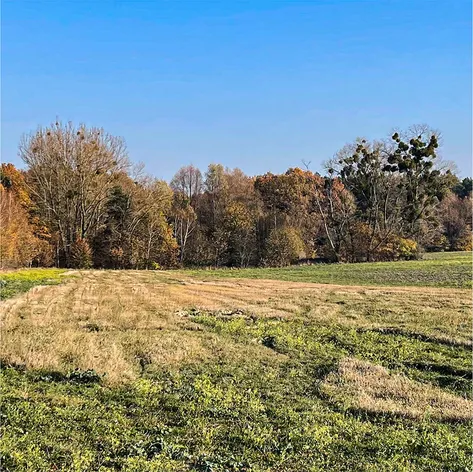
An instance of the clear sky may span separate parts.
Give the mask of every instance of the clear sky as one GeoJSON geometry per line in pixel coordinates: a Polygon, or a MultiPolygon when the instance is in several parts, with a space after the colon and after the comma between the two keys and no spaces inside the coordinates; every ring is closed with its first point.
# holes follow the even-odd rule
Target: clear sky
{"type": "Polygon", "coordinates": [[[471,60],[471,38],[472,16],[470,0],[250,0],[246,1],[230,0],[2,0],[2,161],[21,164],[16,152],[21,134],[59,119],[104,127],[108,132],[125,137],[132,161],[143,161],[150,174],[169,180],[180,166],[192,163],[204,170],[211,161],[240,168],[249,174],[283,171],[309,160],[313,170],[322,170],[321,163],[358,135],[370,138],[384,137],[395,127],[405,127],[415,123],[427,123],[443,132],[444,144],[443,157],[456,162],[463,177],[471,173],[471,60]]]}

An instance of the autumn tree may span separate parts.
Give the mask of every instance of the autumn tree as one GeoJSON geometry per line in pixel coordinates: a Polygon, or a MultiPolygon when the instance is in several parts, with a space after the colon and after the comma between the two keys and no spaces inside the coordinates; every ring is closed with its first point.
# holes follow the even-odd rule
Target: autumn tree
{"type": "Polygon", "coordinates": [[[405,141],[398,132],[392,136],[392,145],[388,146],[383,142],[369,142],[360,139],[354,145],[345,147],[331,164],[329,172],[338,175],[344,185],[354,195],[356,206],[357,227],[360,234],[358,240],[365,241],[364,255],[360,255],[361,260],[372,260],[396,237],[419,238],[424,222],[432,216],[433,211],[445,194],[448,184],[448,171],[444,173],[435,168],[438,144],[436,135],[425,136],[419,135],[405,141]]]}
{"type": "Polygon", "coordinates": [[[47,266],[51,262],[49,245],[45,239],[41,239],[36,232],[38,228],[32,221],[31,215],[32,203],[27,192],[22,173],[11,164],[2,164],[0,168],[0,267],[13,267],[30,266],[36,262],[47,266]]]}
{"type": "Polygon", "coordinates": [[[24,177],[24,173],[16,168],[12,163],[2,163],[0,166],[0,183],[4,189],[11,191],[11,195],[15,197],[18,203],[28,212],[32,207],[32,203],[24,177]]]}
{"type": "Polygon", "coordinates": [[[225,265],[227,262],[227,254],[229,234],[227,229],[224,224],[225,212],[226,206],[228,202],[228,185],[225,176],[225,168],[220,164],[210,164],[205,175],[204,188],[204,192],[199,204],[199,224],[205,238],[204,242],[209,259],[209,263],[216,266],[225,265]]]}
{"type": "MultiPolygon", "coordinates": [[[[403,221],[402,217],[404,202],[403,195],[399,188],[400,182],[399,177],[385,170],[385,160],[383,143],[379,142],[370,143],[365,140],[358,140],[354,149],[346,148],[338,153],[336,162],[328,170],[330,174],[334,173],[338,175],[345,188],[353,194],[356,203],[357,229],[363,243],[363,253],[359,257],[368,261],[372,259],[376,251],[392,236],[402,231],[403,221]]],[[[356,247],[357,251],[361,249],[359,243],[351,246],[356,247]]]]}
{"type": "Polygon", "coordinates": [[[223,224],[228,235],[228,264],[243,267],[257,264],[263,249],[258,246],[258,225],[263,216],[262,203],[254,187],[254,179],[247,176],[239,168],[233,169],[226,169],[224,175],[226,186],[226,198],[225,215],[223,220],[223,224]]]}
{"type": "Polygon", "coordinates": [[[179,260],[182,265],[186,254],[186,250],[189,241],[196,227],[196,222],[197,218],[196,213],[188,198],[183,193],[175,193],[173,197],[172,209],[171,210],[173,224],[174,234],[175,237],[180,249],[179,254],[179,260]]]}
{"type": "Polygon", "coordinates": [[[118,177],[114,186],[110,189],[108,198],[105,207],[105,215],[100,229],[94,237],[93,242],[94,265],[98,267],[118,269],[127,268],[132,268],[132,242],[134,230],[134,191],[137,184],[132,181],[128,175],[123,173],[118,177]]]}
{"type": "Polygon", "coordinates": [[[170,185],[174,193],[171,211],[174,232],[174,236],[179,246],[179,260],[182,265],[186,255],[186,250],[193,233],[197,226],[197,216],[195,208],[203,189],[202,175],[199,169],[191,165],[179,169],[172,179],[170,185]]]}
{"type": "Polygon", "coordinates": [[[354,241],[352,236],[355,222],[355,214],[356,208],[353,196],[344,186],[339,178],[334,178],[331,171],[329,176],[324,178],[321,183],[316,185],[314,194],[312,207],[315,214],[319,217],[321,224],[318,241],[321,247],[322,253],[327,259],[337,261],[348,260],[352,259],[354,241]]]}
{"type": "Polygon", "coordinates": [[[170,186],[175,193],[182,194],[191,204],[202,193],[203,185],[202,173],[199,169],[192,165],[181,167],[171,180],[170,186]]]}
{"type": "Polygon", "coordinates": [[[273,228],[266,242],[264,264],[271,266],[281,267],[296,263],[299,259],[304,257],[305,251],[304,243],[299,233],[295,228],[289,227],[273,228]]]}
{"type": "Polygon", "coordinates": [[[304,171],[298,168],[290,168],[284,174],[276,175],[268,173],[255,179],[255,187],[263,202],[267,214],[265,238],[269,236],[270,230],[282,227],[291,227],[297,230],[305,245],[306,257],[311,257],[315,256],[317,235],[320,225],[319,216],[314,213],[313,206],[316,193],[322,184],[323,180],[320,176],[308,170],[304,171]]]}
{"type": "Polygon", "coordinates": [[[117,174],[128,166],[126,148],[122,138],[115,137],[98,128],[87,128],[84,124],[77,127],[71,123],[65,124],[57,122],[46,128],[39,128],[35,133],[23,137],[19,149],[20,156],[28,168],[27,180],[29,191],[44,221],[53,232],[57,232],[61,265],[71,265],[72,247],[76,240],[89,240],[94,237],[99,228],[104,216],[105,205],[117,174]]]}
{"type": "Polygon", "coordinates": [[[227,206],[222,224],[228,237],[228,264],[234,266],[245,267],[257,263],[257,242],[256,238],[257,224],[257,215],[254,209],[239,201],[232,201],[227,206]]]}
{"type": "Polygon", "coordinates": [[[451,192],[442,200],[437,213],[438,220],[436,226],[441,236],[439,248],[442,249],[458,251],[465,250],[471,250],[472,242],[472,210],[471,193],[463,198],[458,197],[455,193],[451,192]]]}
{"type": "Polygon", "coordinates": [[[421,247],[447,250],[468,248],[471,244],[471,179],[458,180],[451,164],[438,158],[439,134],[424,125],[397,132],[388,140],[371,142],[361,139],[344,147],[328,165],[326,176],[292,167],[284,173],[249,177],[239,169],[229,169],[219,164],[210,164],[204,176],[199,169],[191,165],[180,168],[168,184],[130,169],[124,141],[97,128],[57,123],[22,138],[19,154],[27,166],[24,172],[9,164],[2,165],[0,171],[0,248],[3,264],[15,265],[48,264],[48,248],[55,247],[56,264],[69,267],[134,268],[148,269],[181,265],[247,266],[264,264],[284,265],[316,257],[337,261],[387,260],[416,257],[421,247]]]}
{"type": "Polygon", "coordinates": [[[168,267],[176,265],[178,247],[168,220],[172,203],[173,192],[165,181],[149,178],[145,178],[137,185],[136,192],[134,196],[132,225],[130,231],[133,238],[132,247],[134,266],[148,269],[160,266],[168,267]]]}

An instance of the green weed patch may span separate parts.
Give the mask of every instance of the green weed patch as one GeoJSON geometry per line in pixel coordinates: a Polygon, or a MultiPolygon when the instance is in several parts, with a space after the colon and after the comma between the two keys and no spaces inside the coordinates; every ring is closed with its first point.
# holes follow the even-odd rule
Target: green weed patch
{"type": "Polygon", "coordinates": [[[14,296],[20,293],[26,292],[35,286],[40,285],[55,285],[60,283],[65,270],[61,269],[26,269],[10,272],[0,272],[0,301],[14,296]]]}

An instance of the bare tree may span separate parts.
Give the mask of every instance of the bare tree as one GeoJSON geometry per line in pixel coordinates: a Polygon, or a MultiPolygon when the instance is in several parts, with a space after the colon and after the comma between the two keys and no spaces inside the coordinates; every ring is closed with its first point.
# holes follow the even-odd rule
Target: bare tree
{"type": "Polygon", "coordinates": [[[197,219],[196,213],[187,198],[182,193],[175,193],[174,195],[172,209],[174,234],[180,249],[179,261],[182,264],[184,260],[187,244],[191,235],[196,227],[197,219]]]}
{"type": "Polygon", "coordinates": [[[354,218],[355,208],[354,200],[352,194],[346,190],[339,179],[332,176],[333,172],[317,186],[314,195],[314,209],[316,213],[321,218],[323,230],[329,244],[334,259],[338,262],[345,258],[346,248],[350,226],[354,218]]]}
{"type": "Polygon", "coordinates": [[[176,192],[181,193],[192,202],[202,191],[203,184],[201,171],[192,165],[188,165],[179,169],[179,170],[174,176],[170,184],[171,188],[176,192]]]}
{"type": "Polygon", "coordinates": [[[60,246],[58,251],[64,264],[69,266],[72,246],[76,240],[89,238],[97,231],[104,214],[105,204],[117,173],[128,167],[128,161],[125,143],[122,139],[111,135],[98,128],[88,128],[84,125],[75,126],[71,123],[64,124],[57,122],[46,128],[39,128],[35,133],[23,136],[19,148],[19,155],[28,167],[28,185],[42,218],[49,227],[58,233],[60,246]]]}

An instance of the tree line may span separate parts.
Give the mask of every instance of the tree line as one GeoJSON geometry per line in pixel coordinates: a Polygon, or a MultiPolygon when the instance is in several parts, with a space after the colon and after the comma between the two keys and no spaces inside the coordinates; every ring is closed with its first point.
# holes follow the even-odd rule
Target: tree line
{"type": "Polygon", "coordinates": [[[123,139],[111,135],[102,129],[57,122],[22,137],[18,152],[26,168],[20,170],[11,164],[2,164],[0,174],[0,267],[49,266],[81,268],[150,269],[184,266],[246,267],[251,266],[280,266],[311,260],[346,262],[379,261],[417,258],[422,251],[472,250],[471,178],[460,179],[438,159],[439,135],[426,126],[417,126],[378,141],[359,139],[343,148],[327,163],[325,176],[296,166],[282,174],[246,175],[239,169],[229,169],[220,164],[210,164],[204,172],[192,165],[181,167],[169,183],[144,174],[143,166],[131,165],[123,139]]]}

